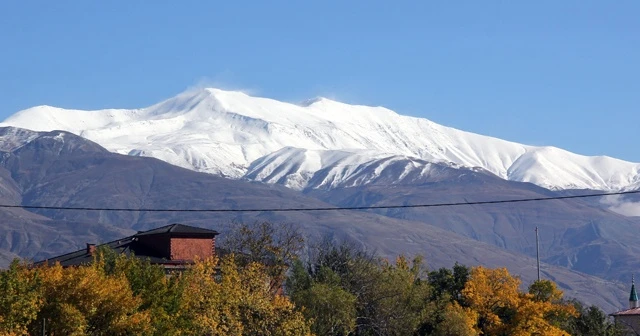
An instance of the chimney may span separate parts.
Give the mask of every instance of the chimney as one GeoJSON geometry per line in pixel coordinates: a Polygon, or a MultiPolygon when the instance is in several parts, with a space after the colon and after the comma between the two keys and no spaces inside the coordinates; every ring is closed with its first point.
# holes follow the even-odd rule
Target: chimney
{"type": "Polygon", "coordinates": [[[86,251],[87,253],[92,255],[94,254],[96,249],[96,245],[94,244],[87,243],[86,246],[86,251]]]}

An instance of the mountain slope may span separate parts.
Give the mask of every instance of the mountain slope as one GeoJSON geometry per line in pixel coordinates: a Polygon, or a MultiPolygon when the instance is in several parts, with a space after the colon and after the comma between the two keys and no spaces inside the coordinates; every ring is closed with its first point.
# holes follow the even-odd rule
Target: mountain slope
{"type": "MultiPolygon", "coordinates": [[[[403,116],[385,108],[349,105],[322,98],[310,101],[303,105],[296,105],[263,98],[252,97],[243,93],[213,89],[205,89],[182,94],[150,107],[132,110],[77,111],[44,106],[21,111],[4,121],[1,125],[21,127],[39,131],[65,130],[94,141],[116,153],[154,157],[188,169],[236,178],[273,175],[273,171],[286,169],[273,165],[262,165],[255,160],[275,162],[273,156],[284,148],[293,146],[302,151],[338,151],[344,156],[354,155],[352,162],[362,161],[363,156],[376,157],[398,155],[434,162],[449,163],[466,167],[480,167],[504,179],[534,183],[549,189],[582,189],[617,190],[640,184],[640,165],[608,157],[586,157],[552,147],[533,147],[466,132],[439,125],[426,119],[403,116]]],[[[286,162],[292,178],[283,177],[292,187],[305,188],[305,177],[329,166],[316,155],[296,156],[296,162],[286,162]]]]}
{"type": "MultiPolygon", "coordinates": [[[[511,251],[535,257],[536,250],[534,228],[540,227],[540,256],[547,262],[601,277],[623,281],[640,266],[635,256],[640,252],[635,236],[628,233],[637,231],[640,226],[640,217],[627,217],[595,205],[593,200],[573,199],[535,202],[414,208],[388,209],[378,209],[375,213],[399,219],[421,222],[511,251]]],[[[409,179],[410,183],[386,184],[383,179],[380,184],[372,183],[362,186],[328,189],[307,189],[305,194],[338,206],[351,207],[478,202],[499,200],[554,197],[558,194],[531,184],[505,181],[486,173],[447,168],[432,168],[433,175],[409,179]]]]}
{"type": "MultiPolygon", "coordinates": [[[[114,154],[83,138],[61,131],[39,133],[11,128],[0,128],[0,143],[11,144],[0,149],[0,201],[4,204],[18,204],[68,206],[215,209],[309,207],[328,207],[327,203],[280,186],[231,180],[176,167],[155,159],[114,154]]],[[[190,223],[223,231],[230,220],[246,221],[266,220],[297,223],[310,241],[328,235],[338,240],[349,239],[387,256],[403,253],[425,255],[430,267],[450,266],[456,261],[469,265],[506,266],[514,273],[522,276],[526,284],[535,278],[535,262],[532,258],[484,243],[424,222],[389,217],[373,213],[354,211],[305,212],[209,213],[86,211],[41,210],[32,212],[21,209],[0,209],[0,255],[16,254],[28,258],[39,259],[81,248],[87,243],[102,242],[131,234],[135,230],[147,229],[174,222],[190,223]]],[[[618,309],[626,291],[617,284],[561,267],[543,264],[543,276],[556,280],[572,296],[612,311],[618,309]]],[[[457,171],[452,168],[436,167],[443,175],[457,171]]]]}

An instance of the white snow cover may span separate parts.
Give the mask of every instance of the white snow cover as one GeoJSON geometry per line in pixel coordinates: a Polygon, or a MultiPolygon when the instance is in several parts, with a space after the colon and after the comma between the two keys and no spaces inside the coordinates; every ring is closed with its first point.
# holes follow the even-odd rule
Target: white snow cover
{"type": "Polygon", "coordinates": [[[410,176],[414,178],[426,176],[432,177],[432,169],[433,164],[407,156],[387,154],[380,152],[368,150],[354,151],[328,150],[310,150],[290,147],[286,147],[254,161],[249,168],[245,178],[275,184],[281,184],[290,188],[299,190],[307,187],[329,189],[340,187],[350,187],[362,185],[382,180],[388,183],[397,183],[402,182],[404,178],[410,176]]]}
{"type": "Polygon", "coordinates": [[[190,169],[237,178],[246,178],[285,185],[297,189],[303,189],[315,173],[325,168],[331,171],[331,185],[346,177],[365,184],[369,179],[353,179],[360,166],[382,159],[411,157],[432,162],[445,162],[467,167],[481,167],[507,180],[530,182],[551,189],[582,189],[619,190],[640,185],[640,164],[628,162],[605,156],[587,157],[553,147],[534,147],[446,127],[422,118],[403,116],[386,108],[351,105],[321,98],[299,105],[251,96],[240,92],[215,89],[202,89],[187,92],[152,106],[136,110],[115,109],[92,111],[69,110],[46,106],[40,106],[21,111],[5,120],[0,126],[13,126],[39,131],[66,130],[94,141],[111,151],[124,154],[150,156],[190,169]]]}

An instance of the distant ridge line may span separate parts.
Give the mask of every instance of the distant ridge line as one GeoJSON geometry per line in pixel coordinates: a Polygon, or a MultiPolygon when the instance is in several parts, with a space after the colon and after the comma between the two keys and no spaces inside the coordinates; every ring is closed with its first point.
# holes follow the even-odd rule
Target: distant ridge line
{"type": "Polygon", "coordinates": [[[640,194],[640,189],[633,191],[629,191],[606,193],[598,193],[579,195],[547,197],[484,201],[468,202],[442,203],[407,205],[360,206],[354,207],[327,207],[305,208],[288,208],[240,209],[185,209],[137,208],[111,208],[89,207],[38,206],[30,205],[14,205],[0,204],[0,208],[15,208],[45,210],[64,210],[87,211],[112,211],[135,212],[283,212],[326,211],[355,210],[387,209],[420,208],[473,205],[479,205],[528,202],[570,199],[635,194],[640,194]]]}
{"type": "MultiPolygon", "coordinates": [[[[242,92],[208,88],[198,88],[184,92],[149,106],[129,109],[111,108],[96,110],[67,109],[49,106],[37,106],[19,111],[0,122],[0,126],[8,126],[46,132],[60,130],[84,137],[115,153],[153,157],[183,168],[229,178],[283,185],[295,190],[321,187],[320,182],[330,181],[332,187],[366,185],[380,177],[375,172],[384,172],[386,179],[402,181],[404,172],[428,178],[429,163],[442,163],[455,169],[481,169],[507,181],[531,183],[550,190],[574,190],[615,191],[636,189],[640,171],[640,162],[632,162],[604,155],[594,156],[575,153],[553,146],[534,146],[467,131],[439,124],[426,118],[401,114],[388,108],[338,102],[322,98],[319,103],[300,105],[265,97],[252,96],[242,92]],[[314,178],[318,172],[324,179],[314,178]],[[373,173],[367,168],[377,168],[373,173]]],[[[24,138],[7,134],[5,142],[14,141],[24,142],[24,138]]]]}

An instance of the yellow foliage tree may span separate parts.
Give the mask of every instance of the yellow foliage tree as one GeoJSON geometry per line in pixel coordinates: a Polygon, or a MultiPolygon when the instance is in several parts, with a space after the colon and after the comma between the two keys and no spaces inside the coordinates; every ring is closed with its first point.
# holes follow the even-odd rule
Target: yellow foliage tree
{"type": "Polygon", "coordinates": [[[230,268],[224,270],[225,274],[221,278],[221,282],[214,281],[216,275],[217,259],[213,258],[196,262],[194,266],[182,276],[181,282],[184,286],[179,312],[178,322],[180,326],[181,333],[186,334],[233,335],[242,335],[243,328],[239,318],[239,313],[237,309],[240,280],[237,270],[230,268]]]}
{"type": "Polygon", "coordinates": [[[476,267],[472,269],[471,276],[462,293],[473,311],[478,314],[478,326],[484,334],[499,335],[504,334],[509,324],[515,315],[520,300],[519,296],[518,287],[520,283],[519,279],[511,277],[506,268],[490,269],[482,267],[476,267]]]}
{"type": "Polygon", "coordinates": [[[578,313],[574,305],[562,302],[563,292],[557,289],[556,284],[548,280],[541,280],[533,283],[529,288],[529,293],[522,294],[518,313],[513,324],[514,327],[512,331],[514,335],[548,335],[553,336],[568,335],[570,334],[559,327],[560,321],[565,321],[572,317],[576,317],[578,313]]]}
{"type": "Polygon", "coordinates": [[[219,263],[214,259],[199,261],[183,275],[184,291],[178,320],[181,326],[180,330],[185,334],[231,335],[310,335],[310,324],[286,297],[273,293],[270,289],[270,279],[263,265],[256,263],[250,263],[242,268],[238,267],[233,256],[228,256],[219,263]]]}
{"type": "Polygon", "coordinates": [[[177,334],[175,320],[181,298],[182,287],[178,277],[166,275],[165,271],[160,265],[154,265],[148,260],[138,258],[132,255],[119,254],[115,251],[104,248],[97,248],[96,259],[105,266],[104,272],[108,275],[124,275],[127,279],[134,295],[140,297],[142,303],[139,309],[147,311],[150,315],[154,335],[172,335],[177,334]]]}
{"type": "Polygon", "coordinates": [[[511,276],[505,268],[489,269],[482,267],[474,267],[471,276],[462,293],[473,311],[477,316],[478,326],[483,335],[514,335],[518,336],[533,335],[567,335],[569,334],[556,325],[554,317],[561,316],[575,316],[576,312],[572,305],[561,303],[562,292],[558,290],[552,282],[553,287],[543,295],[538,294],[523,293],[518,290],[520,283],[519,279],[511,276]]]}
{"type": "Polygon", "coordinates": [[[24,335],[28,334],[28,326],[32,321],[36,319],[38,312],[42,306],[43,301],[38,272],[15,260],[8,269],[0,272],[0,335],[24,335]]]}
{"type": "MultiPolygon", "coordinates": [[[[38,317],[38,321],[45,319],[47,323],[47,331],[49,335],[129,335],[133,334],[142,335],[150,333],[150,320],[148,312],[139,310],[141,300],[133,295],[128,282],[124,275],[105,275],[103,266],[99,261],[90,266],[63,268],[58,264],[50,267],[46,266],[39,269],[42,280],[44,299],[44,305],[38,317]]],[[[32,329],[34,333],[38,331],[32,329]]]]}

